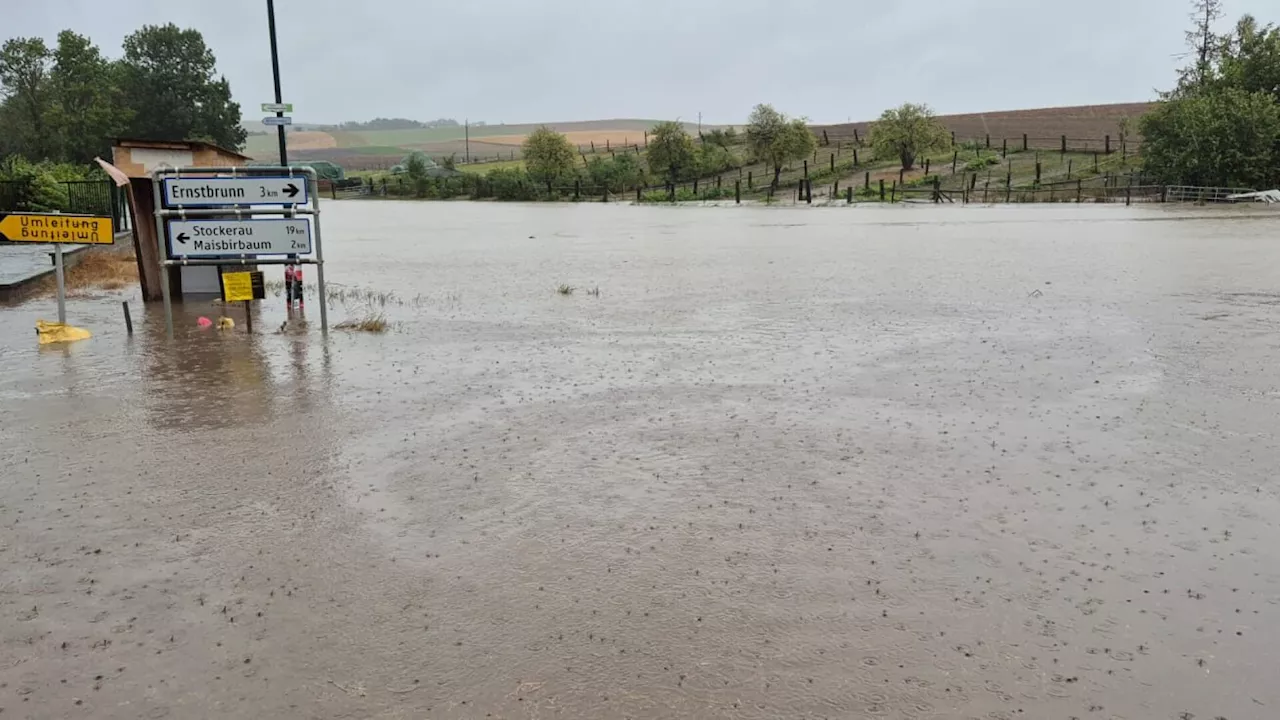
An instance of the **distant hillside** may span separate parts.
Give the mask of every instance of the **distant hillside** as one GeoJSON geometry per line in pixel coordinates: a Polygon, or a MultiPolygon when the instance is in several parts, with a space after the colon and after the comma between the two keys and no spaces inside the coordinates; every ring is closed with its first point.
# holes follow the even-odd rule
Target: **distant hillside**
{"type": "MultiPolygon", "coordinates": [[[[463,127],[441,127],[386,130],[347,130],[300,124],[290,129],[288,140],[291,158],[299,160],[329,160],[349,169],[386,169],[414,150],[421,150],[436,159],[455,154],[460,161],[468,151],[467,132],[463,127]]],[[[613,119],[605,120],[474,126],[470,128],[470,153],[473,158],[500,159],[518,158],[523,138],[542,124],[568,136],[571,142],[587,150],[593,143],[601,148],[643,144],[645,131],[660,121],[641,119],[613,119]]],[[[271,160],[277,151],[275,133],[249,136],[245,152],[256,159],[271,160]]],[[[692,133],[698,126],[686,124],[692,133]]]]}
{"type": "MultiPolygon", "coordinates": [[[[1068,139],[1101,143],[1107,134],[1118,140],[1119,122],[1125,116],[1135,121],[1154,107],[1154,103],[1125,103],[1119,104],[1062,107],[938,116],[939,120],[961,140],[984,140],[987,136],[991,137],[993,146],[999,146],[1002,139],[1008,139],[1011,146],[1020,142],[1025,133],[1032,147],[1057,147],[1062,135],[1067,135],[1068,139]]],[[[864,140],[871,124],[870,120],[864,122],[814,126],[814,131],[820,136],[825,129],[831,141],[852,139],[855,130],[864,140]]],[[[1081,143],[1075,142],[1072,147],[1081,147],[1081,143]]]]}

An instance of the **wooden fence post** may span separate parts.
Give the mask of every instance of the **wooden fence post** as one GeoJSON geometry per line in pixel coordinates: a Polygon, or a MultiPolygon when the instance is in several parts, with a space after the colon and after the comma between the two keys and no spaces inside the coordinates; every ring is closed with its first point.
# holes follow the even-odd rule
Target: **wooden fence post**
{"type": "Polygon", "coordinates": [[[930,174],[930,159],[926,157],[925,162],[924,173],[926,176],[930,174]]]}
{"type": "Polygon", "coordinates": [[[642,202],[642,193],[640,185],[637,185],[635,189],[636,197],[636,203],[638,204],[642,202]]]}
{"type": "Polygon", "coordinates": [[[1093,170],[1096,175],[1099,169],[1099,155],[1097,151],[1093,151],[1093,170]]]}
{"type": "Polygon", "coordinates": [[[574,185],[574,200],[578,201],[580,197],[580,180],[575,178],[574,185]]]}
{"type": "Polygon", "coordinates": [[[952,174],[956,174],[958,159],[958,151],[953,151],[953,155],[952,174]]]}
{"type": "Polygon", "coordinates": [[[1082,180],[1077,179],[1077,204],[1081,203],[1082,195],[1082,180]]]}
{"type": "Polygon", "coordinates": [[[941,199],[940,184],[940,176],[935,176],[933,182],[933,195],[934,203],[936,204],[940,203],[941,199]]]}
{"type": "Polygon", "coordinates": [[[1064,156],[1067,151],[1067,137],[1065,134],[1061,136],[1061,152],[1064,156]]]}
{"type": "Polygon", "coordinates": [[[897,182],[899,184],[904,183],[905,172],[905,168],[900,168],[899,173],[899,178],[897,182]]]}
{"type": "Polygon", "coordinates": [[[866,188],[870,188],[870,172],[865,170],[864,179],[864,185],[866,188]]]}
{"type": "Polygon", "coordinates": [[[1073,159],[1068,159],[1068,166],[1066,179],[1070,180],[1071,178],[1073,166],[1073,159]]]}
{"type": "Polygon", "coordinates": [[[1041,183],[1042,171],[1042,167],[1041,162],[1037,160],[1035,167],[1035,183],[1037,186],[1041,183]]]}
{"type": "Polygon", "coordinates": [[[803,168],[804,178],[808,178],[809,175],[808,166],[809,161],[806,158],[803,162],[804,164],[803,168]]]}
{"type": "Polygon", "coordinates": [[[693,181],[692,190],[696,197],[698,193],[698,187],[699,181],[696,177],[693,181]]]}
{"type": "Polygon", "coordinates": [[[857,148],[853,148],[853,163],[856,167],[859,163],[858,152],[857,148]]]}
{"type": "Polygon", "coordinates": [[[1024,152],[1028,150],[1028,135],[1025,133],[1023,133],[1022,138],[1022,149],[1024,152]]]}
{"type": "Polygon", "coordinates": [[[823,139],[824,145],[828,145],[830,144],[828,134],[826,129],[824,129],[823,132],[823,139]]]}
{"type": "Polygon", "coordinates": [[[835,170],[835,155],[833,152],[830,156],[830,169],[833,173],[835,170]]]}
{"type": "Polygon", "coordinates": [[[590,141],[590,144],[593,154],[596,152],[594,144],[594,141],[590,141]]]}
{"type": "Polygon", "coordinates": [[[854,187],[850,186],[846,188],[846,204],[852,204],[853,200],[853,188],[854,187]]]}
{"type": "Polygon", "coordinates": [[[647,146],[647,140],[648,134],[647,136],[647,131],[644,131],[644,144],[646,148],[647,146]]]}
{"type": "Polygon", "coordinates": [[[890,200],[891,204],[896,202],[896,194],[897,184],[895,181],[891,189],[890,200]]]}
{"type": "Polygon", "coordinates": [[[882,177],[879,181],[879,194],[880,200],[882,203],[885,199],[885,191],[884,180],[882,177]]]}
{"type": "Polygon", "coordinates": [[[954,148],[956,144],[956,134],[954,130],[953,129],[950,133],[951,139],[951,146],[954,148]]]}
{"type": "Polygon", "coordinates": [[[854,131],[854,137],[856,145],[860,147],[861,145],[861,140],[860,140],[858,131],[855,127],[854,131]]]}
{"type": "Polygon", "coordinates": [[[985,147],[989,150],[991,146],[990,139],[990,133],[986,134],[985,143],[985,147]]]}
{"type": "Polygon", "coordinates": [[[721,188],[722,178],[719,174],[716,177],[716,188],[718,192],[721,188]]]}
{"type": "Polygon", "coordinates": [[[833,189],[831,197],[834,198],[838,198],[839,192],[839,178],[836,178],[833,184],[833,189]]]}
{"type": "Polygon", "coordinates": [[[1007,157],[1007,138],[1002,138],[1002,145],[1001,154],[1002,158],[1007,157]]]}
{"type": "Polygon", "coordinates": [[[606,146],[606,151],[610,151],[610,141],[607,137],[605,142],[606,146]]]}
{"type": "Polygon", "coordinates": [[[740,204],[741,202],[741,180],[735,180],[735,203],[740,204]]]}
{"type": "Polygon", "coordinates": [[[748,188],[749,190],[753,189],[753,171],[748,171],[747,176],[748,188]]]}
{"type": "Polygon", "coordinates": [[[1108,133],[1105,137],[1104,142],[1105,153],[1109,155],[1112,152],[1111,147],[1111,137],[1108,133]]]}

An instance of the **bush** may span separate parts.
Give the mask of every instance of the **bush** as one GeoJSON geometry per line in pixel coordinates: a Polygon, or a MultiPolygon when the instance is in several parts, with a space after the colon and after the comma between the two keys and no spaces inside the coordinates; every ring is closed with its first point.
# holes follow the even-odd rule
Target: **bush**
{"type": "Polygon", "coordinates": [[[1000,157],[993,155],[976,158],[967,162],[964,166],[964,170],[969,171],[978,171],[988,167],[1000,164],[1000,157]]]}

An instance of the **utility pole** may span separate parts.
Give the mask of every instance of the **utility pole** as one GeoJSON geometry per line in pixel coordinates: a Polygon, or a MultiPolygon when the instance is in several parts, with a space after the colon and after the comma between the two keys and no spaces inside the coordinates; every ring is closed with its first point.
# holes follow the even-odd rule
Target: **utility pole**
{"type": "Polygon", "coordinates": [[[465,163],[470,165],[469,140],[469,118],[464,118],[464,127],[465,149],[465,163]]]}
{"type": "MultiPolygon", "coordinates": [[[[267,0],[267,9],[274,84],[275,102],[278,106],[283,102],[277,44],[274,8],[274,0],[267,0]]],[[[283,167],[288,165],[287,149],[285,128],[282,124],[277,127],[278,134],[280,165],[283,167]]],[[[276,117],[284,117],[283,111],[276,111],[276,117]]]]}
{"type": "Polygon", "coordinates": [[[699,111],[698,116],[698,134],[700,138],[702,135],[702,113],[703,112],[699,111]]]}

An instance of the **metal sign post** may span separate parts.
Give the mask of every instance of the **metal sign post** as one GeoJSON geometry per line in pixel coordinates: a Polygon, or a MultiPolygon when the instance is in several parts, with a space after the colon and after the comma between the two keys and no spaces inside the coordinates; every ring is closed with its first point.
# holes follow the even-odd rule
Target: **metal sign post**
{"type": "Polygon", "coordinates": [[[65,285],[64,259],[61,243],[55,243],[55,268],[57,288],[57,304],[58,320],[59,324],[66,325],[66,304],[65,300],[66,296],[65,285]]]}
{"type": "Polygon", "coordinates": [[[327,336],[327,304],[320,226],[319,198],[314,193],[317,174],[309,167],[235,167],[227,168],[161,168],[152,172],[156,209],[155,218],[160,254],[167,337],[174,338],[172,304],[169,281],[171,266],[278,265],[312,264],[316,266],[322,333],[327,336]],[[314,251],[314,259],[305,257],[314,251]]]}

